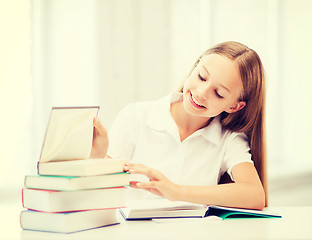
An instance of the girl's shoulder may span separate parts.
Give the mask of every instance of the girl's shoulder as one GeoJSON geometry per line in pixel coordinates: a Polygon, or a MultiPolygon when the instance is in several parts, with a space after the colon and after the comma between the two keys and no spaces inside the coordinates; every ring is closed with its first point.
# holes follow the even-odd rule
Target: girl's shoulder
{"type": "Polygon", "coordinates": [[[222,125],[220,116],[216,116],[211,122],[202,132],[208,139],[213,140],[213,142],[225,145],[231,142],[236,139],[240,139],[244,141],[247,141],[248,139],[246,134],[242,132],[236,132],[224,127],[222,125]]]}
{"type": "Polygon", "coordinates": [[[237,132],[226,129],[224,129],[223,132],[223,138],[224,146],[227,148],[235,148],[240,149],[239,145],[240,146],[243,146],[249,148],[249,143],[248,136],[243,132],[237,132]]]}
{"type": "Polygon", "coordinates": [[[222,128],[222,134],[225,139],[229,140],[229,141],[234,139],[237,138],[241,138],[245,140],[249,140],[248,139],[247,135],[243,132],[239,132],[231,131],[232,130],[222,128]]]}

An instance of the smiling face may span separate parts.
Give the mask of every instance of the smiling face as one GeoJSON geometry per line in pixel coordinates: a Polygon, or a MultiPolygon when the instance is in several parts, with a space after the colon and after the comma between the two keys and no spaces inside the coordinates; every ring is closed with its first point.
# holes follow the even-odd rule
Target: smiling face
{"type": "Polygon", "coordinates": [[[216,54],[210,54],[203,57],[187,79],[183,88],[183,104],[185,109],[189,114],[200,117],[214,117],[225,111],[225,112],[232,113],[242,109],[246,104],[245,102],[239,100],[243,91],[243,87],[239,71],[234,61],[233,61],[226,57],[216,54]]]}

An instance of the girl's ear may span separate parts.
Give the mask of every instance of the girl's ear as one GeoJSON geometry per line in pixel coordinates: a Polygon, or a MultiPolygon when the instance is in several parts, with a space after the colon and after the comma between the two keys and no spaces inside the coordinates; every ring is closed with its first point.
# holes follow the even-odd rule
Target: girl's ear
{"type": "Polygon", "coordinates": [[[240,110],[246,106],[246,102],[244,101],[240,101],[238,102],[237,102],[229,108],[226,112],[228,113],[232,113],[236,112],[240,110]]]}

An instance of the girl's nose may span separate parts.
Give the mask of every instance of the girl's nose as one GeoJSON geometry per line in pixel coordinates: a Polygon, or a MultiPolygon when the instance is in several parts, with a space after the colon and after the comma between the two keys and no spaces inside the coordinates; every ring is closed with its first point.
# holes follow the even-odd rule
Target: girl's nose
{"type": "Polygon", "coordinates": [[[206,100],[208,95],[209,95],[209,93],[211,86],[208,84],[204,84],[206,85],[199,86],[197,89],[198,97],[202,98],[202,99],[206,100]]]}

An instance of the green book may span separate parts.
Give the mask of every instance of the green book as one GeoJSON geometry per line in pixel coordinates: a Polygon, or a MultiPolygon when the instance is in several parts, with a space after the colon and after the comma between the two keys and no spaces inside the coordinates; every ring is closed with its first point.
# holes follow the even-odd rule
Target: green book
{"type": "Polygon", "coordinates": [[[59,176],[37,175],[29,175],[25,177],[25,184],[24,182],[26,188],[41,189],[49,190],[68,191],[72,191],[92,189],[108,188],[125,186],[129,186],[129,174],[124,172],[121,173],[92,176],[81,177],[67,176],[59,176]]]}

